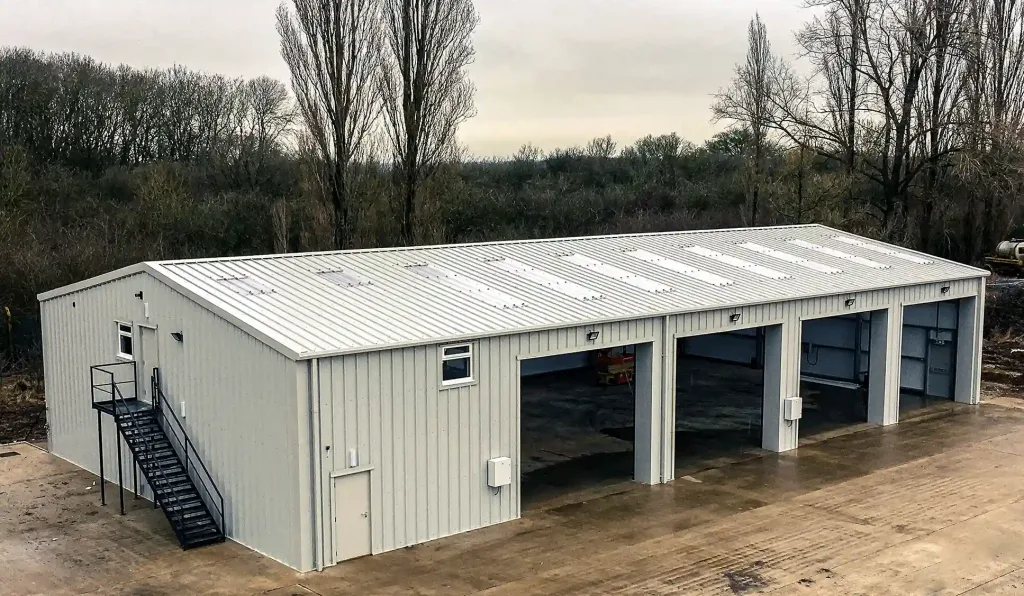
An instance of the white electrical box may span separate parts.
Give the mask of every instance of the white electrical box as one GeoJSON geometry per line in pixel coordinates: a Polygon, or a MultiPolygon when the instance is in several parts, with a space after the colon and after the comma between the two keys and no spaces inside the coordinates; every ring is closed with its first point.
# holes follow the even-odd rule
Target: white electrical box
{"type": "Polygon", "coordinates": [[[499,457],[488,460],[487,465],[488,486],[495,488],[511,485],[512,475],[511,459],[507,457],[499,457]]]}
{"type": "Polygon", "coordinates": [[[801,419],[802,415],[802,397],[789,397],[784,400],[784,419],[788,421],[795,421],[801,419]]]}

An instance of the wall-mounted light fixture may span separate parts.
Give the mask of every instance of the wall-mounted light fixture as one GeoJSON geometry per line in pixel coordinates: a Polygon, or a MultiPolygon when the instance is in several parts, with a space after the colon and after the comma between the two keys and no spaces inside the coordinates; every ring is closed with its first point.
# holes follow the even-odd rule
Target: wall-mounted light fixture
{"type": "Polygon", "coordinates": [[[856,303],[856,298],[847,298],[845,301],[845,306],[849,308],[849,307],[853,307],[856,303]]]}
{"type": "Polygon", "coordinates": [[[180,343],[184,342],[183,341],[183,332],[171,332],[171,337],[176,341],[180,343]]]}
{"type": "Polygon", "coordinates": [[[729,318],[730,322],[735,323],[740,321],[742,317],[741,313],[732,313],[729,318]]]}
{"type": "Polygon", "coordinates": [[[599,338],[600,332],[595,330],[591,331],[588,331],[586,335],[586,339],[589,341],[595,341],[599,338]]]}
{"type": "Polygon", "coordinates": [[[944,295],[949,293],[950,291],[950,286],[948,285],[946,285],[941,287],[941,293],[944,294],[944,295]]]}
{"type": "Polygon", "coordinates": [[[143,298],[143,293],[142,291],[138,291],[134,296],[139,299],[142,300],[143,298]]]}

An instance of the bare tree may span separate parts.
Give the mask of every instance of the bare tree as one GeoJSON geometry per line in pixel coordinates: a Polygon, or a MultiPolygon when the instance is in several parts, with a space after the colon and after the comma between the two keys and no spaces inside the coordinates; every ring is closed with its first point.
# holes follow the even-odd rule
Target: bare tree
{"type": "Polygon", "coordinates": [[[927,22],[931,37],[935,40],[933,55],[926,68],[923,77],[926,90],[918,107],[921,151],[921,157],[926,163],[923,190],[920,194],[919,201],[921,208],[918,214],[918,246],[925,250],[931,250],[933,219],[938,190],[942,156],[958,149],[963,140],[954,126],[958,104],[962,98],[964,78],[962,72],[964,62],[958,58],[965,41],[964,19],[967,9],[965,0],[931,0],[933,4],[930,17],[927,22]]]}
{"type": "MultiPolygon", "coordinates": [[[[980,17],[984,20],[982,57],[984,106],[987,119],[991,153],[989,161],[1002,162],[1013,152],[1024,124],[1024,3],[1019,0],[981,0],[980,17]]],[[[982,244],[989,249],[996,241],[996,219],[1000,217],[999,211],[1000,194],[1006,194],[1003,188],[991,188],[983,196],[982,244]]]]}
{"type": "Polygon", "coordinates": [[[334,240],[337,248],[347,248],[351,229],[350,182],[351,171],[378,116],[380,103],[373,87],[380,65],[380,38],[378,1],[371,0],[292,0],[294,12],[283,3],[277,11],[277,27],[280,34],[282,55],[290,70],[293,90],[308,132],[313,142],[314,155],[324,173],[316,178],[321,181],[321,193],[330,199],[334,214],[334,240]]]}
{"type": "MultiPolygon", "coordinates": [[[[825,9],[824,16],[815,18],[798,33],[797,41],[815,69],[815,75],[826,82],[818,92],[823,108],[818,115],[823,140],[828,142],[819,148],[842,161],[847,181],[846,199],[842,204],[843,215],[848,216],[854,205],[854,187],[851,183],[856,174],[858,157],[857,146],[858,118],[863,105],[865,92],[860,70],[863,58],[863,44],[859,24],[865,11],[864,0],[807,0],[808,7],[825,9]]],[[[800,127],[806,134],[808,127],[809,107],[804,104],[805,114],[800,127]]]]}
{"type": "Polygon", "coordinates": [[[385,34],[384,66],[380,79],[380,90],[383,101],[387,135],[393,159],[393,169],[402,202],[402,233],[406,244],[415,242],[415,220],[418,191],[425,180],[434,174],[439,166],[457,156],[456,135],[459,125],[475,114],[474,101],[475,90],[465,71],[476,55],[470,39],[479,19],[471,0],[383,0],[383,19],[385,34]]]}
{"type": "Polygon", "coordinates": [[[281,82],[267,77],[258,77],[249,81],[239,82],[233,95],[234,112],[231,123],[232,131],[225,145],[226,150],[227,171],[237,185],[249,188],[259,187],[267,177],[268,161],[280,151],[285,137],[293,125],[296,116],[286,88],[281,82]]]}
{"type": "Polygon", "coordinates": [[[750,204],[750,225],[757,225],[760,208],[760,197],[769,130],[774,121],[772,95],[773,71],[775,64],[765,26],[757,14],[750,24],[748,32],[748,50],[745,63],[737,68],[731,87],[718,93],[712,108],[715,120],[729,120],[750,130],[751,175],[748,184],[748,193],[750,204]]]}

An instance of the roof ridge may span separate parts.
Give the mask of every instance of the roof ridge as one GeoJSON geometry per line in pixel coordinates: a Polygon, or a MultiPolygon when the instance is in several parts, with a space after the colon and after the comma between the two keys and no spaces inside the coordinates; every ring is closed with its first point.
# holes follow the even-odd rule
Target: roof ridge
{"type": "Polygon", "coordinates": [[[207,257],[188,259],[176,259],[147,262],[152,265],[167,266],[211,262],[304,258],[316,256],[329,256],[397,252],[423,251],[484,246],[512,245],[594,240],[613,238],[636,238],[662,236],[720,233],[759,230],[778,230],[808,228],[831,228],[819,223],[767,226],[722,228],[714,229],[699,229],[653,232],[644,232],[621,234],[605,234],[586,236],[557,237],[441,244],[432,245],[400,246],[304,252],[296,253],[284,253],[222,257],[207,257]]]}

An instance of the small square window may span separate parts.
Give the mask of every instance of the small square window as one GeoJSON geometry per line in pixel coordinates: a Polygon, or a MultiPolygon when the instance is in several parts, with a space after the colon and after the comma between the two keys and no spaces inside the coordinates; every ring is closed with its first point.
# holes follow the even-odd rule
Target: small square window
{"type": "Polygon", "coordinates": [[[456,345],[442,348],[441,370],[442,376],[442,386],[447,386],[471,383],[473,379],[472,361],[473,357],[471,344],[456,345]]]}
{"type": "Polygon", "coordinates": [[[132,325],[118,322],[117,325],[117,357],[129,360],[133,359],[133,332],[132,325]]]}

